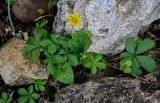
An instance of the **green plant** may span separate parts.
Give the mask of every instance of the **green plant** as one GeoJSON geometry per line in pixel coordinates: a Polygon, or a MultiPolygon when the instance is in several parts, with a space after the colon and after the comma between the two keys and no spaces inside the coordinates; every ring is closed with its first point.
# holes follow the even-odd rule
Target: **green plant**
{"type": "Polygon", "coordinates": [[[36,91],[44,92],[45,90],[45,84],[48,82],[45,80],[32,80],[32,82],[34,85],[36,91]]]}
{"type": "Polygon", "coordinates": [[[47,41],[46,42],[45,38],[47,34],[47,32],[43,27],[49,22],[46,20],[42,20],[44,21],[39,22],[36,24],[36,28],[34,30],[33,35],[34,35],[33,37],[29,37],[28,42],[28,46],[25,48],[23,53],[25,57],[27,57],[31,55],[33,63],[37,63],[40,57],[40,54],[43,49],[43,47],[47,45],[46,43],[47,41]]]}
{"type": "Polygon", "coordinates": [[[55,78],[60,81],[66,84],[72,84],[74,80],[74,78],[73,67],[79,65],[80,52],[81,53],[82,53],[87,50],[91,42],[89,36],[90,35],[88,31],[82,30],[83,31],[76,32],[72,34],[72,38],[71,39],[67,39],[61,36],[57,37],[56,35],[52,34],[51,37],[52,42],[44,52],[47,58],[44,62],[46,65],[50,74],[54,75],[55,78]]]}
{"type": "Polygon", "coordinates": [[[2,92],[0,100],[0,103],[11,103],[13,99],[11,99],[13,98],[9,96],[6,92],[2,92]]]}
{"type": "Polygon", "coordinates": [[[129,68],[131,68],[131,73],[137,76],[141,76],[143,73],[141,67],[143,67],[147,72],[151,72],[155,71],[156,67],[157,67],[156,63],[154,59],[148,56],[142,55],[146,52],[154,47],[155,43],[154,41],[149,39],[139,40],[135,40],[135,39],[131,37],[132,38],[127,39],[126,43],[125,47],[126,45],[126,52],[121,53],[121,57],[123,58],[120,63],[120,66],[122,70],[126,69],[126,66],[124,69],[123,66],[125,64],[129,65],[127,66],[127,70],[128,68],[127,73],[129,69],[129,73],[130,72],[129,68]],[[128,62],[129,61],[131,62],[128,62]]]}
{"type": "Polygon", "coordinates": [[[86,53],[82,55],[82,60],[84,60],[83,65],[86,69],[87,68],[91,69],[91,72],[94,76],[97,72],[97,69],[101,70],[102,69],[106,69],[106,62],[101,54],[93,53],[89,53],[91,52],[87,53],[86,53]]]}
{"type": "Polygon", "coordinates": [[[132,72],[131,68],[132,62],[131,60],[128,60],[120,62],[120,67],[124,73],[131,73],[132,72]]]}
{"type": "Polygon", "coordinates": [[[102,55],[94,53],[88,53],[87,58],[87,59],[80,59],[83,53],[84,55],[87,51],[87,50],[91,44],[91,39],[90,41],[91,34],[89,31],[85,30],[78,31],[71,34],[71,37],[59,36],[55,35],[55,33],[49,33],[43,28],[47,23],[48,22],[44,21],[41,23],[37,23],[36,27],[33,34],[35,35],[30,37],[29,36],[28,45],[24,50],[23,54],[27,57],[31,55],[33,63],[37,63],[39,60],[41,56],[43,59],[43,63],[47,68],[49,73],[52,75],[59,81],[66,84],[72,84],[74,81],[74,77],[73,68],[83,64],[84,63],[92,63],[92,66],[89,67],[89,66],[86,68],[92,68],[92,74],[94,74],[96,73],[95,69],[105,69],[105,63],[101,63],[102,59],[102,55]],[[91,58],[90,61],[89,58],[90,58],[91,58]],[[94,60],[92,60],[93,57],[94,60]]]}
{"type": "Polygon", "coordinates": [[[22,88],[18,89],[18,92],[20,96],[18,99],[18,103],[36,103],[36,100],[39,99],[40,96],[37,92],[36,94],[32,85],[30,85],[27,89],[27,90],[24,88],[22,88]]]}

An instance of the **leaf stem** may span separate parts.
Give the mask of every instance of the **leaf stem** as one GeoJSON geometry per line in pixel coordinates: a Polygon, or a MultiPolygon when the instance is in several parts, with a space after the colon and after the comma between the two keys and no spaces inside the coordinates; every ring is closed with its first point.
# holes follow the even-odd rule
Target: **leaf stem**
{"type": "Polygon", "coordinates": [[[11,5],[11,0],[6,0],[8,1],[7,6],[8,16],[9,22],[13,31],[14,39],[15,37],[15,29],[12,21],[11,14],[11,9],[10,11],[11,5]]]}

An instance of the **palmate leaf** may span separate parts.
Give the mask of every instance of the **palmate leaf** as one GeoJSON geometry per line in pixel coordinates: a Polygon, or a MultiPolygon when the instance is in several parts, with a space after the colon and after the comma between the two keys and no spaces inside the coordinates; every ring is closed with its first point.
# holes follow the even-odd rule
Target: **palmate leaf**
{"type": "Polygon", "coordinates": [[[155,71],[157,66],[155,60],[153,58],[146,56],[137,56],[138,61],[139,61],[142,66],[147,72],[151,72],[155,71]]]}
{"type": "Polygon", "coordinates": [[[129,58],[122,59],[120,62],[120,69],[125,73],[131,73],[132,71],[131,67],[132,63],[130,56],[129,58]]]}
{"type": "Polygon", "coordinates": [[[126,48],[127,52],[131,53],[132,54],[136,53],[135,52],[136,47],[136,43],[135,38],[131,37],[127,39],[126,44],[126,48]]]}
{"type": "Polygon", "coordinates": [[[143,39],[145,40],[141,41],[137,47],[136,54],[137,54],[143,53],[153,48],[155,44],[156,43],[152,40],[148,39],[143,39]]]}
{"type": "Polygon", "coordinates": [[[122,69],[125,73],[132,73],[133,75],[140,76],[142,75],[142,70],[140,69],[140,65],[138,61],[135,57],[128,57],[123,59],[122,59],[120,63],[121,71],[122,69]],[[124,68],[123,65],[126,61],[131,61],[131,68],[124,68]],[[123,70],[125,69],[132,69],[130,70],[123,70]],[[127,71],[128,72],[126,72],[126,71],[127,71]]]}

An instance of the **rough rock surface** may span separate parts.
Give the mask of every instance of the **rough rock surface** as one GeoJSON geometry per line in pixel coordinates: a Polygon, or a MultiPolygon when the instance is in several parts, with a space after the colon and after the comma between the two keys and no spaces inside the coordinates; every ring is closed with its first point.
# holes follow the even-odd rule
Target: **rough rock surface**
{"type": "Polygon", "coordinates": [[[39,64],[32,64],[31,61],[32,60],[26,59],[25,60],[22,54],[22,51],[25,46],[26,46],[25,42],[17,39],[11,39],[11,40],[2,47],[1,46],[0,55],[0,74],[5,82],[6,84],[13,85],[19,85],[28,84],[30,82],[29,79],[48,79],[48,73],[45,71],[44,70],[43,66],[39,64]]]}
{"type": "MultiPolygon", "coordinates": [[[[148,80],[148,82],[145,82],[137,79],[117,78],[112,77],[108,77],[98,80],[91,81],[83,84],[77,85],[69,86],[65,88],[60,90],[55,96],[55,100],[54,103],[160,103],[160,71],[157,71],[156,73],[150,74],[146,76],[146,80],[148,80]]],[[[47,102],[45,103],[49,103],[51,102],[47,102]]]]}
{"type": "Polygon", "coordinates": [[[123,50],[124,48],[124,44],[125,40],[129,37],[137,37],[137,35],[140,29],[147,26],[155,20],[157,20],[160,16],[160,0],[60,0],[58,4],[58,13],[55,19],[53,26],[53,30],[58,33],[68,34],[72,31],[79,30],[83,28],[90,30],[93,34],[92,39],[93,44],[91,46],[89,50],[92,51],[101,53],[106,54],[115,54],[123,50]],[[68,16],[73,13],[78,13],[81,17],[83,19],[80,27],[74,27],[72,28],[66,18],[68,16]]]}

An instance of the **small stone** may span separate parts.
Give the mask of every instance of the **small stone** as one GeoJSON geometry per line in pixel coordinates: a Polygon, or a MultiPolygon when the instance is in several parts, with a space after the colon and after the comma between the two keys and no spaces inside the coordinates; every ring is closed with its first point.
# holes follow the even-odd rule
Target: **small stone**
{"type": "Polygon", "coordinates": [[[17,0],[16,3],[15,2],[12,9],[13,13],[17,19],[23,23],[31,23],[35,21],[38,17],[43,16],[48,14],[48,5],[50,0],[17,0]]]}
{"type": "Polygon", "coordinates": [[[2,77],[6,84],[13,86],[14,85],[19,85],[28,84],[30,83],[30,79],[48,79],[48,73],[46,72],[41,64],[33,64],[30,59],[27,59],[23,57],[22,53],[25,46],[26,46],[25,41],[20,40],[16,39],[11,39],[11,40],[2,47],[1,46],[0,57],[0,73],[2,77]]]}

